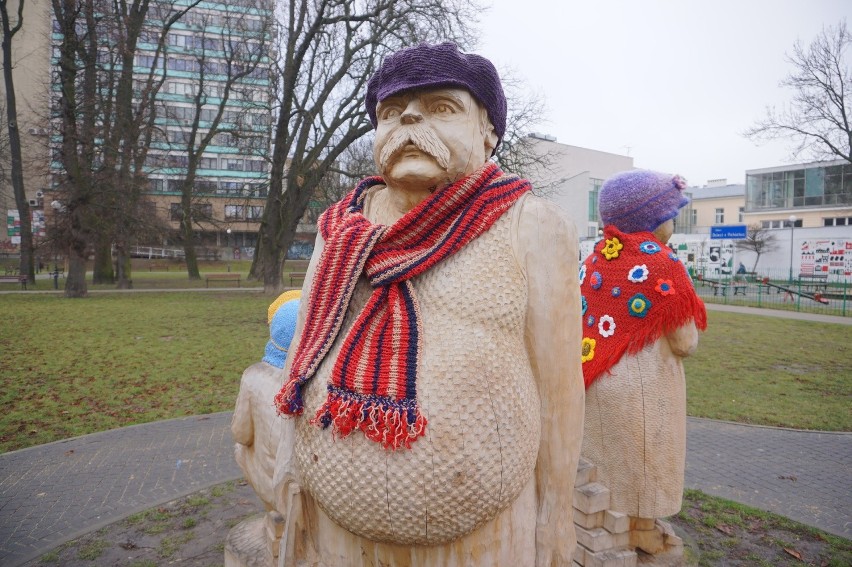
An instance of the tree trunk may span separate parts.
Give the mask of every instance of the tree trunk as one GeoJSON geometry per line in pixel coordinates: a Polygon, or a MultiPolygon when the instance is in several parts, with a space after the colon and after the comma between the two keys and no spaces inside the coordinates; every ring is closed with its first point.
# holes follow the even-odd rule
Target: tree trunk
{"type": "Polygon", "coordinates": [[[133,288],[131,276],[132,270],[130,254],[128,254],[125,246],[118,244],[116,247],[116,263],[117,285],[117,289],[131,289],[133,288]]]}
{"type": "Polygon", "coordinates": [[[71,243],[69,247],[68,266],[64,290],[66,298],[81,298],[87,296],[86,267],[88,248],[84,239],[80,237],[79,227],[72,226],[71,231],[71,243]]]}
{"type": "Polygon", "coordinates": [[[7,124],[11,162],[11,179],[16,205],[20,219],[20,254],[19,274],[28,276],[30,282],[35,282],[35,277],[31,212],[26,195],[23,175],[22,154],[16,107],[16,97],[12,72],[13,68],[12,53],[12,37],[21,29],[24,0],[20,0],[18,15],[18,21],[14,28],[10,27],[10,22],[5,1],[0,12],[2,23],[2,52],[4,85],[6,96],[7,124]]]}
{"type": "Polygon", "coordinates": [[[96,243],[94,254],[93,277],[92,284],[115,284],[115,274],[113,268],[111,249],[111,243],[108,237],[100,240],[96,243]]]}
{"type": "Polygon", "coordinates": [[[197,254],[194,239],[194,232],[192,229],[191,220],[186,217],[181,222],[181,233],[183,240],[183,245],[188,277],[191,280],[200,280],[200,273],[198,265],[197,254]]]}
{"type": "Polygon", "coordinates": [[[255,254],[259,261],[262,272],[262,277],[264,285],[264,292],[268,294],[280,294],[283,290],[283,283],[282,278],[283,266],[286,255],[286,250],[279,247],[265,246],[260,249],[256,249],[255,254]]]}

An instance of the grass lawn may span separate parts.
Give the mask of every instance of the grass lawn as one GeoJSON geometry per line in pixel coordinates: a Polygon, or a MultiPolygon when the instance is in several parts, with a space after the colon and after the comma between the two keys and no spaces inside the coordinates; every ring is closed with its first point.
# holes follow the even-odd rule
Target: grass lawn
{"type": "Polygon", "coordinates": [[[832,535],[772,513],[753,508],[731,501],[707,495],[699,491],[686,489],[682,510],[670,520],[685,532],[686,554],[687,564],[702,567],[731,567],[735,566],[752,567],[791,567],[799,565],[809,565],[825,567],[845,567],[852,564],[852,541],[832,535]]]}
{"type": "MultiPolygon", "coordinates": [[[[0,296],[0,369],[0,452],[132,424],[233,409],[242,370],[261,358],[267,338],[266,311],[271,298],[258,292],[97,294],[83,300],[67,300],[58,295],[13,294],[0,296]]],[[[829,325],[710,311],[710,324],[695,356],[687,360],[689,415],[790,427],[851,431],[852,398],[852,326],[829,325]]]]}
{"type": "Polygon", "coordinates": [[[3,371],[0,381],[0,452],[74,436],[144,422],[233,409],[242,370],[260,359],[267,339],[266,310],[272,299],[257,292],[225,293],[105,294],[72,301],[53,295],[1,295],[0,355],[3,371]]]}
{"type": "Polygon", "coordinates": [[[687,406],[689,415],[757,424],[821,430],[852,431],[852,332],[852,326],[816,323],[709,311],[708,331],[701,336],[697,353],[685,361],[687,381],[687,406]]]}

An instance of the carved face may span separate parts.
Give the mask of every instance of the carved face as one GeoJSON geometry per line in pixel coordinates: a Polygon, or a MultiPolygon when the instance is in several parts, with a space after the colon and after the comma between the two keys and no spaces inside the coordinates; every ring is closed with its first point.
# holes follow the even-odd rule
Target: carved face
{"type": "Polygon", "coordinates": [[[665,222],[657,227],[652,233],[664,244],[668,242],[673,233],[674,227],[674,219],[670,219],[665,222]]]}
{"type": "Polygon", "coordinates": [[[377,123],[374,150],[374,157],[380,173],[391,187],[432,189],[446,185],[474,172],[484,164],[496,143],[496,136],[484,110],[465,89],[441,88],[437,89],[407,91],[381,101],[376,107],[377,123]]]}

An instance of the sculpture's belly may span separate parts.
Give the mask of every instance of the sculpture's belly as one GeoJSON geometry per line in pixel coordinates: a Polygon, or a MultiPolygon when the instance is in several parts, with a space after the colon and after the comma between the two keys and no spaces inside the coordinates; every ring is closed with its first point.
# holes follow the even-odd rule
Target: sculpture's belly
{"type": "MultiPolygon", "coordinates": [[[[390,452],[356,432],[344,439],[334,439],[331,430],[323,430],[308,422],[312,412],[297,421],[296,453],[303,485],[332,519],[346,529],[373,540],[407,544],[437,544],[457,539],[496,516],[516,498],[534,470],[540,435],[539,397],[527,360],[497,350],[492,342],[490,347],[460,349],[450,342],[441,352],[425,353],[418,385],[418,400],[428,420],[427,433],[406,449],[390,452]],[[467,369],[458,366],[459,357],[468,361],[467,369]]],[[[325,399],[326,385],[313,380],[306,392],[306,408],[318,408],[325,399]]],[[[480,342],[467,340],[472,347],[480,342]]]]}
{"type": "Polygon", "coordinates": [[[484,524],[513,502],[533,473],[540,439],[540,403],[525,343],[526,283],[508,246],[510,215],[502,216],[489,231],[413,281],[420,309],[422,338],[417,381],[417,401],[428,422],[425,436],[417,439],[410,448],[389,452],[357,431],[344,439],[334,439],[331,430],[322,430],[308,422],[326,399],[326,383],[346,332],[372,291],[363,279],[357,286],[339,337],[305,390],[305,415],[296,422],[296,453],[302,484],[335,522],[352,532],[376,541],[428,545],[454,540],[484,524]]]}

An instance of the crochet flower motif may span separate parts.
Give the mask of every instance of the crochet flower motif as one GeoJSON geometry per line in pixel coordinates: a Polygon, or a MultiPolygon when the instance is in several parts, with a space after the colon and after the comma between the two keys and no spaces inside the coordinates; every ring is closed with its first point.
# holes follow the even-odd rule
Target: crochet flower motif
{"type": "Polygon", "coordinates": [[[643,294],[639,293],[631,297],[628,301],[628,311],[630,315],[635,317],[644,318],[650,308],[651,308],[652,304],[643,294]]]}
{"type": "Polygon", "coordinates": [[[647,254],[654,254],[661,251],[661,247],[656,243],[652,241],[643,241],[639,246],[640,251],[647,254]]]}
{"type": "Polygon", "coordinates": [[[599,320],[598,325],[598,330],[602,337],[607,337],[611,336],[614,334],[616,326],[614,319],[609,315],[602,315],[599,320]]]}
{"type": "Polygon", "coordinates": [[[623,245],[617,237],[613,237],[612,239],[607,239],[605,245],[601,251],[607,260],[611,260],[619,256],[619,251],[623,249],[623,245]]]}
{"type": "Polygon", "coordinates": [[[588,308],[588,304],[587,300],[585,296],[581,296],[582,312],[582,314],[584,317],[588,308]]]}
{"type": "Polygon", "coordinates": [[[611,292],[611,293],[613,297],[618,297],[621,295],[621,291],[620,287],[616,286],[615,288],[614,286],[611,292]]]}
{"type": "Polygon", "coordinates": [[[670,259],[676,262],[680,260],[679,259],[676,253],[672,251],[668,255],[670,259]]]}
{"type": "Polygon", "coordinates": [[[588,327],[592,327],[594,324],[596,319],[595,319],[594,315],[589,315],[589,316],[587,319],[587,325],[588,327]]]}
{"type": "Polygon", "coordinates": [[[582,363],[584,363],[593,359],[595,352],[596,340],[591,338],[583,338],[582,341],[581,357],[582,363]]]}
{"type": "Polygon", "coordinates": [[[596,290],[600,288],[602,284],[602,277],[600,273],[596,271],[591,274],[590,281],[591,287],[596,290]]]}
{"type": "Polygon", "coordinates": [[[584,282],[586,274],[587,269],[585,264],[584,264],[580,266],[579,275],[579,283],[581,286],[584,282]]]}
{"type": "Polygon", "coordinates": [[[672,295],[676,292],[672,281],[670,280],[658,279],[657,284],[654,289],[663,296],[672,295]]]}
{"type": "Polygon", "coordinates": [[[640,283],[645,281],[648,277],[649,271],[646,265],[642,264],[643,265],[636,265],[629,271],[628,276],[629,281],[636,283],[640,283]]]}

